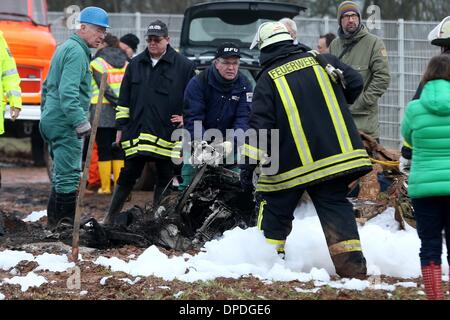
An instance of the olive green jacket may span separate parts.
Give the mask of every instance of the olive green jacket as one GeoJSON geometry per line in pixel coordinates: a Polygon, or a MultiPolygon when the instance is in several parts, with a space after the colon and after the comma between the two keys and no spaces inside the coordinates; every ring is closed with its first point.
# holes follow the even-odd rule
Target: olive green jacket
{"type": "Polygon", "coordinates": [[[379,138],[378,102],[379,98],[386,92],[390,82],[390,78],[387,53],[385,46],[382,40],[369,32],[364,25],[362,29],[349,39],[345,39],[341,29],[339,29],[339,38],[337,38],[330,44],[330,53],[338,57],[344,52],[346,46],[350,46],[349,50],[340,58],[342,62],[351,66],[362,75],[364,82],[364,88],[361,94],[350,108],[351,113],[354,119],[358,129],[376,138],[379,138]]]}

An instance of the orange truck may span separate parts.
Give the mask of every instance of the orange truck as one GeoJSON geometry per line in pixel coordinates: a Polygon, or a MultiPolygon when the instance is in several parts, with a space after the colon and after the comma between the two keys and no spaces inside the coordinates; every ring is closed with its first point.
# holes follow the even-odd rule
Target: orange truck
{"type": "Polygon", "coordinates": [[[52,35],[47,19],[47,0],[0,0],[0,29],[3,33],[16,62],[21,81],[23,108],[18,119],[14,123],[9,120],[9,113],[8,106],[5,115],[5,123],[6,135],[16,137],[31,137],[33,159],[36,165],[44,165],[44,146],[40,135],[38,126],[40,118],[40,99],[43,82],[47,76],[52,56],[56,46],[56,41],[52,35]]]}

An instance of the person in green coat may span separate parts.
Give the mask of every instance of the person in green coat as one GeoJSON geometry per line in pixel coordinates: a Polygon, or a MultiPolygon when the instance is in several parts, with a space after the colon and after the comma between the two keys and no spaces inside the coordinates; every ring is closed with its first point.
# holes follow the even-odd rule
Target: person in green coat
{"type": "MultiPolygon", "coordinates": [[[[422,274],[426,292],[428,299],[443,299],[441,262],[442,248],[442,233],[444,229],[447,248],[450,248],[450,55],[440,55],[431,59],[423,78],[422,82],[424,86],[420,99],[411,101],[407,107],[401,125],[401,132],[405,140],[412,148],[412,164],[408,180],[408,194],[412,199],[418,234],[421,241],[420,256],[422,274]]],[[[450,258],[447,253],[447,259],[450,265],[450,258]]]]}
{"type": "Polygon", "coordinates": [[[390,77],[387,52],[384,44],[382,40],[369,32],[367,28],[361,21],[361,13],[358,4],[352,1],[344,1],[339,5],[337,17],[339,25],[338,36],[330,45],[329,51],[344,63],[349,65],[360,73],[363,78],[364,84],[364,88],[362,92],[355,102],[350,106],[350,111],[357,126],[358,130],[362,131],[376,139],[379,139],[378,99],[386,92],[390,82],[390,77]]]}
{"type": "Polygon", "coordinates": [[[90,48],[96,48],[103,42],[108,24],[108,15],[103,9],[96,7],[87,7],[80,12],[80,28],[70,38],[57,48],[52,58],[49,72],[42,89],[40,131],[44,140],[48,145],[50,155],[53,161],[52,175],[51,179],[52,187],[47,207],[48,227],[53,228],[62,219],[67,218],[72,221],[75,213],[76,193],[79,185],[81,172],[82,144],[82,138],[90,133],[91,128],[88,117],[91,93],[90,48]]]}

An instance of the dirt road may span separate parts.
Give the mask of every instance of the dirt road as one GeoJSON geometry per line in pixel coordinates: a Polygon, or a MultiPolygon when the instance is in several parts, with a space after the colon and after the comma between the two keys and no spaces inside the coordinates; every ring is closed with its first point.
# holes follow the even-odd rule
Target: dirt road
{"type": "MultiPolygon", "coordinates": [[[[266,283],[254,277],[246,277],[238,279],[218,278],[213,281],[202,281],[191,283],[177,281],[168,281],[152,276],[135,278],[122,272],[114,272],[93,262],[99,257],[115,257],[127,261],[140,255],[146,249],[130,246],[104,250],[81,248],[83,259],[78,265],[81,276],[79,287],[74,289],[68,286],[68,280],[73,275],[70,269],[62,272],[38,271],[36,261],[21,261],[14,267],[3,270],[0,262],[0,298],[3,294],[4,299],[80,299],[84,300],[115,299],[194,299],[198,300],[219,299],[291,299],[315,299],[425,299],[417,287],[408,288],[398,287],[392,292],[377,290],[354,291],[330,288],[326,286],[316,289],[313,282],[303,282],[295,281],[266,283]],[[25,276],[34,273],[45,278],[47,282],[38,287],[33,287],[23,292],[19,285],[2,283],[3,279],[10,279],[14,276],[25,276]]],[[[2,182],[3,186],[0,190],[0,215],[15,215],[21,220],[34,211],[45,210],[50,189],[50,185],[45,168],[21,167],[3,167],[2,172],[2,182]]],[[[63,255],[70,253],[70,247],[58,242],[40,241],[36,243],[26,243],[26,236],[34,230],[45,230],[46,218],[44,217],[37,222],[23,223],[18,228],[16,233],[0,237],[0,252],[7,250],[16,250],[25,251],[36,256],[48,253],[63,255]]],[[[85,197],[83,212],[84,216],[91,216],[101,221],[108,207],[110,196],[91,195],[85,197]]],[[[125,204],[125,209],[135,205],[144,206],[152,196],[152,192],[133,192],[132,201],[125,204]]],[[[381,281],[392,284],[403,280],[382,276],[381,281]]],[[[160,251],[168,255],[180,255],[179,252],[160,251]]]]}

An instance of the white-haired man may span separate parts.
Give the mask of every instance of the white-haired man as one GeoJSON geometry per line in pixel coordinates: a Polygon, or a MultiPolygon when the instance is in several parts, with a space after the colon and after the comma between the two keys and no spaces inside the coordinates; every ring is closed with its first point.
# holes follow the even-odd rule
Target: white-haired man
{"type": "Polygon", "coordinates": [[[104,40],[109,21],[108,15],[103,9],[96,7],[87,7],[80,12],[80,28],[64,43],[57,48],[52,59],[50,69],[42,90],[40,129],[42,136],[48,145],[53,164],[52,188],[48,203],[47,214],[49,227],[54,227],[62,218],[73,219],[75,213],[76,195],[80,180],[82,149],[82,137],[88,134],[91,128],[88,117],[90,102],[92,77],[89,66],[91,55],[90,48],[97,48],[104,40]]]}
{"type": "Polygon", "coordinates": [[[287,29],[293,40],[293,44],[298,44],[297,35],[297,26],[294,20],[289,18],[283,18],[278,21],[284,24],[287,29]]]}

